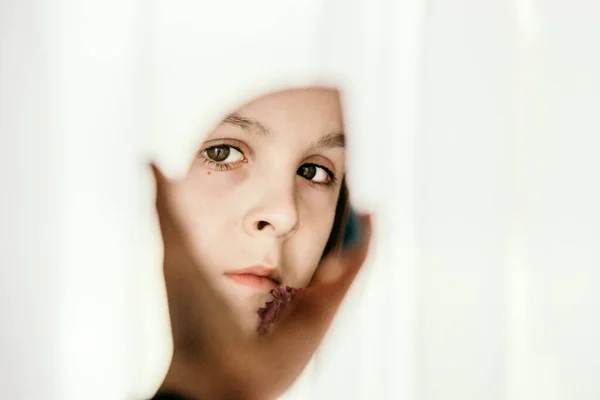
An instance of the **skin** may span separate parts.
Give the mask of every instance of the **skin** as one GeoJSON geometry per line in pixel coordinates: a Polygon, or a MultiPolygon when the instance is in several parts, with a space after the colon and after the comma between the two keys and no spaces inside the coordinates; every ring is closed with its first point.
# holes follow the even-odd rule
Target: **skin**
{"type": "MultiPolygon", "coordinates": [[[[235,117],[216,128],[206,140],[186,179],[170,182],[156,167],[152,168],[157,185],[156,204],[164,247],[164,269],[174,346],[173,359],[159,392],[176,393],[188,399],[226,399],[265,400],[277,398],[289,388],[301,373],[319,345],[348,289],[365,261],[370,242],[371,220],[367,214],[361,217],[361,240],[350,249],[333,252],[323,259],[322,254],[332,226],[344,168],[344,152],[336,135],[343,128],[337,92],[324,89],[308,89],[299,91],[282,92],[262,98],[241,108],[235,117]],[[259,338],[256,334],[257,320],[256,310],[269,298],[268,291],[245,287],[227,277],[229,271],[258,264],[278,268],[282,286],[305,287],[271,335],[259,338]],[[224,142],[241,149],[247,160],[232,168],[223,171],[202,158],[212,146],[224,142]],[[338,180],[330,185],[323,184],[325,175],[304,168],[305,164],[318,164],[332,171],[338,180]],[[239,122],[252,119],[268,129],[269,135],[253,131],[257,126],[239,122]]],[[[213,149],[211,155],[224,154],[213,149]]],[[[240,160],[238,153],[231,160],[240,160]]]]}
{"type": "Polygon", "coordinates": [[[172,362],[160,389],[164,393],[174,393],[191,400],[225,399],[263,400],[276,399],[288,389],[302,372],[322,340],[341,302],[366,259],[371,237],[371,215],[362,215],[360,241],[351,248],[344,251],[331,253],[321,262],[309,287],[298,294],[295,303],[272,334],[264,338],[244,335],[235,325],[228,306],[193,257],[193,246],[180,222],[175,216],[174,200],[169,189],[170,184],[157,167],[152,166],[157,188],[156,206],[164,247],[165,279],[171,282],[168,286],[169,305],[173,332],[174,350],[172,362]],[[186,331],[194,331],[194,339],[182,335],[186,331]],[[186,303],[176,303],[176,299],[183,296],[187,297],[186,303]]]}
{"type": "Polygon", "coordinates": [[[255,334],[258,321],[256,311],[270,299],[269,288],[254,288],[232,280],[230,273],[257,265],[274,270],[279,285],[303,288],[309,283],[319,263],[333,224],[336,206],[345,169],[342,116],[338,92],[330,89],[313,88],[280,92],[263,97],[244,106],[228,117],[206,138],[185,179],[174,182],[169,186],[169,194],[174,200],[175,213],[192,245],[192,257],[230,308],[237,326],[248,334],[255,334]]]}

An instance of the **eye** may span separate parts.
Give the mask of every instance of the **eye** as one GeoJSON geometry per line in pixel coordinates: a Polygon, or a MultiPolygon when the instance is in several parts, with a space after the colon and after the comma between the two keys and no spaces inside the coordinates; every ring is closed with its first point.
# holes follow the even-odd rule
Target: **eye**
{"type": "Polygon", "coordinates": [[[216,163],[229,164],[240,162],[244,160],[244,156],[241,151],[232,146],[228,145],[218,145],[207,148],[201,153],[207,159],[216,163]]]}
{"type": "Polygon", "coordinates": [[[315,164],[304,164],[298,169],[297,174],[310,181],[317,184],[322,184],[327,185],[332,184],[335,180],[334,176],[332,172],[326,168],[315,164]]]}

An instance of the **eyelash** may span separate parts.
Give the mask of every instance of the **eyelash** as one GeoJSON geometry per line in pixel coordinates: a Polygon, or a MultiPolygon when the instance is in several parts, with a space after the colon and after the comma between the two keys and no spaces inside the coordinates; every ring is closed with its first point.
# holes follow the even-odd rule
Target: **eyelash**
{"type": "Polygon", "coordinates": [[[315,182],[311,180],[304,178],[306,180],[311,184],[323,186],[328,187],[332,186],[337,182],[337,178],[336,178],[334,173],[329,169],[328,168],[318,164],[312,163],[306,163],[301,165],[301,167],[304,166],[314,166],[322,169],[325,171],[329,178],[329,180],[325,182],[315,182]]]}
{"type": "Polygon", "coordinates": [[[220,171],[224,171],[231,170],[238,167],[246,161],[241,161],[233,163],[215,162],[203,154],[211,149],[219,147],[227,147],[235,150],[239,152],[244,156],[244,152],[238,147],[228,144],[224,143],[210,146],[204,149],[200,152],[201,160],[204,164],[216,169],[220,171]]]}
{"type": "Polygon", "coordinates": [[[240,163],[221,163],[217,162],[204,158],[202,160],[203,162],[211,167],[215,168],[220,171],[224,171],[233,169],[240,163]]]}
{"type": "MultiPolygon", "coordinates": [[[[228,147],[236,150],[244,156],[244,152],[238,147],[226,143],[215,145],[203,149],[200,153],[202,162],[207,165],[220,171],[226,171],[234,169],[238,167],[246,161],[231,163],[217,162],[210,159],[204,155],[205,152],[216,147],[228,147]]],[[[333,186],[337,181],[337,179],[332,171],[326,167],[322,165],[314,163],[305,163],[300,166],[314,166],[323,169],[330,179],[326,182],[315,182],[309,179],[304,178],[309,184],[327,187],[333,186]]]]}

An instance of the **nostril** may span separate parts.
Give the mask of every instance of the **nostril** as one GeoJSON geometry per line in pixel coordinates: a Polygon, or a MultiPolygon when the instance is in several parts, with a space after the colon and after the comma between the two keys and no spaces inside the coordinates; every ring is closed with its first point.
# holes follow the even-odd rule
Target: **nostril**
{"type": "Polygon", "coordinates": [[[264,221],[259,221],[257,224],[257,229],[259,230],[263,230],[268,224],[268,222],[264,221]]]}

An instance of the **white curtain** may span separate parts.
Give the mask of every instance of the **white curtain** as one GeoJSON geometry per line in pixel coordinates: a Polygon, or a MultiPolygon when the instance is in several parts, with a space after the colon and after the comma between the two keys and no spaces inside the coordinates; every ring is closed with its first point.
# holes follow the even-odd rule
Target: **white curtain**
{"type": "Polygon", "coordinates": [[[600,277],[600,123],[597,111],[600,100],[598,4],[581,0],[568,2],[520,0],[498,2],[419,0],[242,1],[142,0],[1,0],[0,5],[0,261],[1,279],[0,388],[7,399],[133,399],[151,395],[161,380],[171,351],[150,177],[145,161],[154,157],[170,175],[181,174],[198,142],[220,114],[258,95],[291,85],[332,84],[342,88],[349,138],[350,184],[356,206],[377,211],[375,243],[369,260],[315,359],[284,399],[598,399],[600,366],[600,295],[596,287],[600,277]]]}

